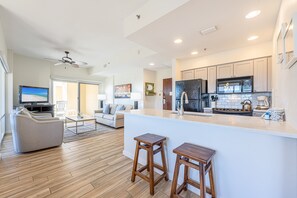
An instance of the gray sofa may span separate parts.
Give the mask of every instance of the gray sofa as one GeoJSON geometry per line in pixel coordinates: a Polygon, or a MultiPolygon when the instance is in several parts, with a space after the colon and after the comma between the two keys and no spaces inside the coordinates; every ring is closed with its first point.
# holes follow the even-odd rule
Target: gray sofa
{"type": "Polygon", "coordinates": [[[12,133],[13,137],[14,148],[16,152],[27,152],[39,150],[52,147],[58,146],[62,144],[64,133],[64,128],[63,121],[59,120],[58,118],[54,118],[45,114],[39,114],[37,115],[33,114],[26,109],[24,109],[19,111],[15,111],[11,116],[12,133]]]}
{"type": "Polygon", "coordinates": [[[104,108],[99,110],[95,110],[94,115],[95,118],[97,123],[113,127],[113,128],[117,128],[124,127],[124,112],[127,111],[134,109],[132,105],[108,104],[104,108]]]}

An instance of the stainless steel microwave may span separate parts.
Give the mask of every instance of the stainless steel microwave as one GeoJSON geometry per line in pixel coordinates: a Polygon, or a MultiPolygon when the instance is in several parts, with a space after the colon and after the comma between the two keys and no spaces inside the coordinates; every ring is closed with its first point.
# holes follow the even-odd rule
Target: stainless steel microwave
{"type": "Polygon", "coordinates": [[[223,93],[227,94],[234,93],[252,93],[253,91],[253,77],[251,76],[247,76],[249,77],[232,78],[224,79],[218,79],[217,82],[217,93],[223,93]]]}

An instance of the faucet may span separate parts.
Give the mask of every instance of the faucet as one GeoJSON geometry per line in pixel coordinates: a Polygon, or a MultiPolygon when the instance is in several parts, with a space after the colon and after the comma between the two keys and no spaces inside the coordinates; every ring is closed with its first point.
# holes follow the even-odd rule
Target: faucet
{"type": "Polygon", "coordinates": [[[183,104],[184,101],[183,100],[185,96],[185,104],[188,104],[189,103],[188,98],[188,96],[186,92],[184,90],[181,95],[180,103],[180,107],[178,109],[177,107],[178,115],[183,115],[184,113],[184,106],[183,108],[184,102],[183,104]]]}

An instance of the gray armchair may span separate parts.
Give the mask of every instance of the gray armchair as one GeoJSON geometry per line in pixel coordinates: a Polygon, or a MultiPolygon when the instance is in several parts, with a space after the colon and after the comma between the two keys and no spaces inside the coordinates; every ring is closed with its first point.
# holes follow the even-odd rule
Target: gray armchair
{"type": "Polygon", "coordinates": [[[64,133],[64,127],[63,122],[57,118],[47,117],[39,117],[34,118],[31,114],[25,111],[16,112],[11,115],[11,120],[14,148],[16,152],[28,152],[58,146],[62,144],[64,133]]]}

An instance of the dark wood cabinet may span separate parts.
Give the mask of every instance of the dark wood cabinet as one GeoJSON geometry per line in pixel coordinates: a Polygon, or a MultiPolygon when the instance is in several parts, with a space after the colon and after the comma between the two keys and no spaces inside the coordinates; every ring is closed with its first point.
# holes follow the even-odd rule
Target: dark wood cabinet
{"type": "Polygon", "coordinates": [[[53,118],[54,116],[54,106],[56,105],[44,105],[40,104],[42,105],[24,105],[24,107],[30,111],[34,112],[35,113],[51,113],[53,118]]]}

